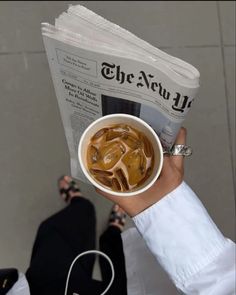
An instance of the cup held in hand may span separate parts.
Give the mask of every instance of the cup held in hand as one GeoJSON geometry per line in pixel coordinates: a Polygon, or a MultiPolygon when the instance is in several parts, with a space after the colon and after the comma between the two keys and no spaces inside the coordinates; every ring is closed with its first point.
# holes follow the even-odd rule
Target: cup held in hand
{"type": "Polygon", "coordinates": [[[100,118],[88,126],[81,137],[78,149],[78,155],[81,167],[83,172],[89,181],[96,187],[102,191],[118,196],[132,196],[144,192],[154,184],[160,174],[163,163],[163,151],[162,146],[158,137],[152,128],[144,121],[134,116],[125,114],[112,114],[100,118]],[[127,128],[127,132],[124,130],[121,128],[127,128]],[[139,134],[137,139],[135,132],[139,134]],[[146,169],[142,171],[142,165],[146,169]]]}

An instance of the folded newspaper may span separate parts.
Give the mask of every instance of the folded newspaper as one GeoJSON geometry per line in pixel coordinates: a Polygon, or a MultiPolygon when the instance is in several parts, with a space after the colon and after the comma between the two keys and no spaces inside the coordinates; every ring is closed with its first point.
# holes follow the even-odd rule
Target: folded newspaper
{"type": "Polygon", "coordinates": [[[149,124],[156,132],[161,140],[164,149],[169,149],[173,144],[186,115],[191,107],[198,91],[200,74],[196,68],[181,60],[167,54],[151,45],[128,31],[109,21],[80,5],[68,7],[67,12],[63,12],[55,21],[55,26],[47,23],[42,23],[42,34],[62,119],[71,159],[71,170],[72,176],[86,182],[87,181],[80,168],[77,151],[80,138],[86,127],[97,118],[111,113],[127,113],[141,118],[149,124]]]}

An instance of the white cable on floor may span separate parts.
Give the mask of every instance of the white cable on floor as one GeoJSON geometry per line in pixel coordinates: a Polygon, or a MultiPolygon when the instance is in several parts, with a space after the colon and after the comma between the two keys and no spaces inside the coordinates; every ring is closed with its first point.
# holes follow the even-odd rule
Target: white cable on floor
{"type": "MultiPolygon", "coordinates": [[[[64,295],[67,295],[68,286],[69,280],[71,273],[73,267],[75,263],[79,258],[88,254],[98,254],[102,256],[107,259],[110,265],[112,274],[111,279],[107,287],[100,295],[105,295],[110,288],[114,280],[115,274],[114,267],[112,262],[110,258],[104,253],[100,251],[96,250],[88,250],[90,251],[86,251],[82,253],[81,253],[77,256],[75,258],[71,264],[70,268],[68,272],[65,289],[65,291],[64,295]]],[[[79,295],[78,293],[77,295],[79,295]]]]}

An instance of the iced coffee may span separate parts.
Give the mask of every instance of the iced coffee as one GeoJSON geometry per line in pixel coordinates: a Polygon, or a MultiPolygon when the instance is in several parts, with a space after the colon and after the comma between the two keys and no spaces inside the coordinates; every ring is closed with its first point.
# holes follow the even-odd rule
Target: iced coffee
{"type": "Polygon", "coordinates": [[[94,134],[90,140],[87,153],[87,163],[88,169],[93,178],[102,185],[114,191],[123,192],[131,191],[144,184],[152,173],[154,162],[154,153],[153,148],[149,140],[145,135],[145,134],[126,124],[118,124],[109,126],[100,130],[94,134]]]}

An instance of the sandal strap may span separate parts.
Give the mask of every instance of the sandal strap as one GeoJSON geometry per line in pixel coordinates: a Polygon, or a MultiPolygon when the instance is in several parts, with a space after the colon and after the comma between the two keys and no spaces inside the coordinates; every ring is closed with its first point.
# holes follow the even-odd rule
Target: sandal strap
{"type": "Polygon", "coordinates": [[[61,195],[64,194],[66,195],[65,200],[67,202],[69,200],[70,196],[69,194],[70,188],[67,189],[61,188],[59,191],[61,195]]]}
{"type": "Polygon", "coordinates": [[[64,193],[67,194],[70,190],[70,188],[66,189],[64,188],[62,188],[58,191],[62,194],[64,193]]]}
{"type": "Polygon", "coordinates": [[[74,192],[80,192],[80,189],[79,188],[75,188],[73,185],[71,188],[70,186],[70,190],[74,192]]]}
{"type": "Polygon", "coordinates": [[[124,213],[113,211],[112,211],[110,215],[111,218],[121,218],[126,217],[126,214],[124,213]]]}
{"type": "Polygon", "coordinates": [[[125,213],[115,212],[117,211],[112,211],[109,219],[109,223],[111,223],[117,221],[118,221],[118,223],[122,226],[124,226],[125,225],[126,215],[125,213]]]}
{"type": "MultiPolygon", "coordinates": [[[[70,191],[75,192],[80,192],[80,190],[77,185],[75,181],[73,180],[72,179],[69,183],[69,187],[67,189],[63,188],[62,187],[59,191],[61,195],[64,194],[66,195],[65,201],[67,202],[70,198],[70,194],[69,193],[70,191]]],[[[64,179],[64,176],[60,178],[60,180],[64,179]]]]}

